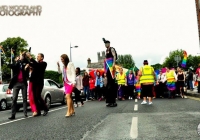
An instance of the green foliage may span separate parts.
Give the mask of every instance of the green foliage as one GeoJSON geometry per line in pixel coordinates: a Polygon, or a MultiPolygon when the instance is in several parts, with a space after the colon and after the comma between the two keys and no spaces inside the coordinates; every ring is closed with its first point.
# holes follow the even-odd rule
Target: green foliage
{"type": "MultiPolygon", "coordinates": [[[[182,66],[181,65],[183,58],[183,50],[177,50],[170,52],[169,56],[166,58],[163,64],[163,67],[169,66],[171,64],[176,67],[177,65],[177,63],[174,59],[175,55],[179,55],[181,58],[180,63],[179,61],[178,66],[182,66]]],[[[195,70],[198,66],[199,63],[200,65],[200,56],[196,56],[188,55],[186,64],[186,68],[183,68],[186,70],[191,67],[195,70]]]]}
{"type": "Polygon", "coordinates": [[[158,63],[157,64],[151,65],[154,69],[154,70],[158,70],[162,68],[162,65],[158,63]]]}
{"type": "MultiPolygon", "coordinates": [[[[60,76],[63,76],[56,71],[48,70],[47,71],[46,69],[44,77],[45,79],[49,79],[53,80],[58,83],[63,83],[61,82],[60,81],[60,76]]],[[[62,78],[61,79],[62,81],[62,78]]]]}
{"type": "Polygon", "coordinates": [[[116,64],[120,65],[124,68],[130,69],[134,67],[135,65],[135,63],[132,57],[132,55],[128,54],[126,55],[118,55],[118,59],[116,64]]]}
{"type": "MultiPolygon", "coordinates": [[[[0,46],[1,44],[5,53],[4,55],[2,52],[1,58],[2,62],[1,60],[2,72],[2,77],[3,81],[6,81],[10,79],[11,77],[11,72],[10,68],[7,67],[10,62],[11,64],[11,48],[13,49],[14,57],[12,58],[12,62],[14,62],[15,57],[18,56],[19,56],[20,52],[27,51],[28,51],[29,48],[27,48],[28,44],[27,41],[20,37],[14,37],[12,38],[8,38],[2,42],[0,42],[0,46]]],[[[32,54],[33,58],[36,58],[33,56],[32,54]]]]}
{"type": "Polygon", "coordinates": [[[183,58],[183,50],[174,50],[176,51],[171,51],[169,54],[169,56],[165,58],[165,60],[163,64],[163,67],[170,67],[168,66],[173,65],[175,68],[177,65],[177,63],[174,59],[175,56],[177,55],[181,57],[181,59],[179,63],[178,64],[179,67],[181,63],[183,58]]]}

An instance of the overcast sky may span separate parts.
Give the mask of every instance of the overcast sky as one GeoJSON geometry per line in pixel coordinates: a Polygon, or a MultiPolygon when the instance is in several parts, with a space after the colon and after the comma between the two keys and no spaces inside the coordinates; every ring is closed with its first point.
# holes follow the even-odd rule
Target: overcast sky
{"type": "Polygon", "coordinates": [[[60,60],[60,55],[64,53],[68,54],[70,57],[70,41],[72,46],[80,46],[77,48],[72,48],[72,60],[75,64],[76,67],[86,68],[87,64],[87,59],[90,58],[92,62],[97,62],[97,52],[105,51],[105,47],[101,37],[103,37],[109,40],[112,46],[116,49],[118,54],[131,54],[138,67],[142,66],[143,60],[145,59],[149,60],[150,64],[162,63],[164,59],[172,50],[181,49],[186,50],[190,54],[196,55],[200,52],[199,47],[196,13],[195,4],[195,0],[58,0],[60,1],[52,0],[36,0],[32,1],[24,0],[0,0],[1,1],[0,5],[41,5],[43,9],[41,15],[42,16],[23,16],[19,17],[15,16],[6,16],[0,17],[0,42],[4,41],[8,37],[17,37],[19,36],[25,39],[32,48],[32,53],[36,54],[40,52],[44,53],[46,62],[48,63],[47,70],[57,70],[56,62],[60,60]]]}

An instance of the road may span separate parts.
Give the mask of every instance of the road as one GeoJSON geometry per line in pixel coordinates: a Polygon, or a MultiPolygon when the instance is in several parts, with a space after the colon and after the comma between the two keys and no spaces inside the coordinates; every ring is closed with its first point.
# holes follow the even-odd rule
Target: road
{"type": "MultiPolygon", "coordinates": [[[[162,139],[171,140],[199,140],[200,138],[197,132],[197,127],[200,122],[200,99],[193,98],[184,99],[180,98],[174,99],[153,99],[153,105],[141,105],[142,100],[137,100],[117,101],[118,106],[113,108],[109,107],[106,107],[104,102],[95,101],[87,102],[85,103],[84,107],[80,107],[76,108],[76,115],[69,118],[65,118],[66,108],[65,106],[57,105],[53,106],[47,116],[31,117],[24,119],[22,110],[16,114],[16,120],[12,121],[7,119],[10,115],[10,110],[6,111],[0,112],[0,139],[3,140],[48,140],[98,140],[129,140],[133,139],[142,140],[164,140],[162,139]]],[[[31,111],[27,114],[31,115],[31,111]]]]}

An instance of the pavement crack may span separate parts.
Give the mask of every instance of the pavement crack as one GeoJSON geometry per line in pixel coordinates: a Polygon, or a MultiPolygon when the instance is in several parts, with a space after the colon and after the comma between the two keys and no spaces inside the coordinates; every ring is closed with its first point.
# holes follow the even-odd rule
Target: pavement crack
{"type": "Polygon", "coordinates": [[[85,140],[85,138],[89,136],[90,133],[94,130],[100,125],[104,122],[107,117],[107,115],[105,118],[95,125],[94,125],[92,129],[88,131],[84,134],[82,139],[79,140],[85,140]]]}

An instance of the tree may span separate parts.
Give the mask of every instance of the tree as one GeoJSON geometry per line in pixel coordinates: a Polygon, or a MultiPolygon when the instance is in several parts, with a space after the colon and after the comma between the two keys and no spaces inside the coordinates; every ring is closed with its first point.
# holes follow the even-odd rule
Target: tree
{"type": "Polygon", "coordinates": [[[14,60],[15,56],[19,56],[20,52],[27,51],[28,51],[29,48],[27,48],[28,44],[27,41],[20,37],[15,37],[13,38],[8,38],[2,42],[1,41],[0,46],[1,44],[5,53],[4,55],[2,52],[1,58],[2,62],[1,60],[2,72],[2,78],[4,81],[9,80],[11,76],[11,71],[9,67],[8,69],[8,64],[11,63],[11,48],[13,49],[14,57],[12,57],[12,63],[14,60]]]}
{"type": "Polygon", "coordinates": [[[181,59],[179,63],[178,64],[179,67],[181,63],[183,58],[183,50],[174,50],[176,51],[172,51],[168,54],[170,55],[164,59],[166,60],[163,62],[163,67],[169,67],[171,65],[175,67],[176,65],[177,67],[177,63],[174,59],[176,55],[181,57],[181,59]]]}
{"type": "MultiPolygon", "coordinates": [[[[169,53],[169,57],[166,58],[163,64],[163,67],[169,66],[171,63],[173,66],[177,66],[177,63],[174,59],[175,56],[178,55],[182,58],[181,59],[178,64],[179,67],[181,67],[181,65],[183,58],[183,50],[176,50],[174,51],[173,51],[169,53]]],[[[189,55],[187,56],[186,67],[184,68],[182,68],[186,70],[191,67],[195,70],[198,66],[198,65],[200,62],[200,56],[195,56],[189,55]]]]}
{"type": "Polygon", "coordinates": [[[120,65],[124,68],[130,69],[134,67],[135,65],[135,63],[131,55],[129,54],[125,55],[118,55],[118,59],[116,64],[120,65]]]}
{"type": "Polygon", "coordinates": [[[162,65],[158,63],[157,64],[151,65],[154,69],[154,70],[158,70],[162,68],[162,65]]]}
{"type": "Polygon", "coordinates": [[[61,73],[60,75],[57,71],[47,70],[46,69],[44,77],[45,79],[49,79],[53,80],[58,83],[62,83],[60,79],[61,73]]]}

